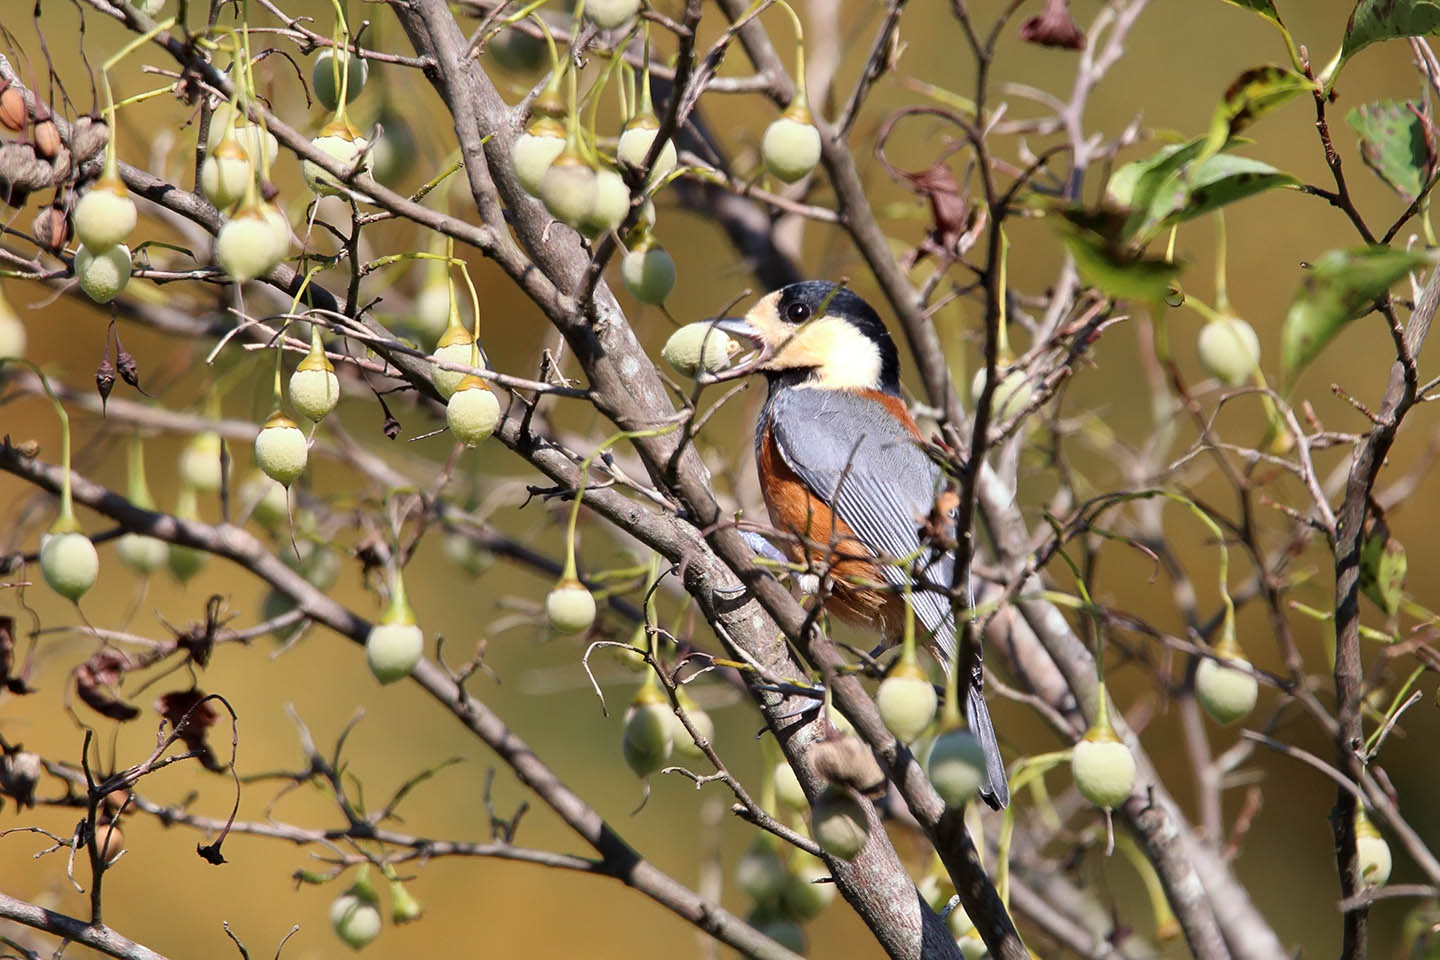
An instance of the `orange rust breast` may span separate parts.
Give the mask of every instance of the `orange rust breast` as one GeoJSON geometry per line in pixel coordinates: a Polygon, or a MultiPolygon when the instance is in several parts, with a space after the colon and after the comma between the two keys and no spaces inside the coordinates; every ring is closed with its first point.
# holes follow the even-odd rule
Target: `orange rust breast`
{"type": "Polygon", "coordinates": [[[902,595],[870,586],[884,584],[883,574],[872,561],[874,553],[858,538],[851,527],[834,514],[830,506],[810,489],[785,461],[766,424],[757,448],[757,473],[772,525],[782,532],[801,539],[803,543],[784,543],[784,548],[794,560],[809,562],[813,573],[830,575],[832,582],[825,609],[847,622],[876,629],[892,640],[903,629],[904,603],[902,595]]]}

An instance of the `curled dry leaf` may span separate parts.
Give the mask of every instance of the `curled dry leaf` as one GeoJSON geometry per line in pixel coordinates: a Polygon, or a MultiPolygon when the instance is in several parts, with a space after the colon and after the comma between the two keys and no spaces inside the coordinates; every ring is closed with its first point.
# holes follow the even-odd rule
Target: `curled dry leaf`
{"type": "Polygon", "coordinates": [[[1069,10],[1069,0],[1047,0],[1045,8],[1040,14],[1029,19],[1021,25],[1020,36],[1025,41],[1048,47],[1082,51],[1086,45],[1086,36],[1071,16],[1069,10]]]}
{"type": "Polygon", "coordinates": [[[120,721],[131,721],[140,715],[140,711],[132,705],[119,698],[114,689],[127,670],[134,665],[122,651],[106,646],[75,670],[75,681],[76,693],[83,702],[101,715],[120,721]]]}
{"type": "Polygon", "coordinates": [[[205,694],[197,688],[166,693],[156,701],[155,708],[174,729],[177,737],[195,754],[206,769],[217,772],[223,771],[225,767],[215,757],[207,741],[208,730],[217,720],[216,711],[211,707],[205,694]]]}

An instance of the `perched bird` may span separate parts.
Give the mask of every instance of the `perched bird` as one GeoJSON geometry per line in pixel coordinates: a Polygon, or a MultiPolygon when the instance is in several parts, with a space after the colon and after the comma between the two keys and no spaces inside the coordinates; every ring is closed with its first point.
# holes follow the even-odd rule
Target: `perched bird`
{"type": "MultiPolygon", "coordinates": [[[[948,669],[956,645],[956,622],[949,597],[955,558],[922,542],[920,528],[930,516],[945,482],[940,469],[921,448],[923,437],[900,394],[898,353],[882,320],[861,297],[832,283],[810,281],[791,284],[765,296],[742,318],[722,318],[713,325],[760,348],[754,369],[765,374],[770,389],[756,427],[755,448],[760,484],[773,526],[801,540],[788,548],[792,556],[828,568],[832,582],[826,610],[845,621],[878,630],[888,645],[899,641],[905,624],[905,587],[910,586],[910,603],[933,655],[948,669]],[[910,583],[917,567],[920,582],[910,583]]],[[[1009,803],[1008,781],[983,696],[983,675],[977,646],[965,689],[967,721],[986,753],[988,784],[980,794],[996,810],[1009,803]]]]}

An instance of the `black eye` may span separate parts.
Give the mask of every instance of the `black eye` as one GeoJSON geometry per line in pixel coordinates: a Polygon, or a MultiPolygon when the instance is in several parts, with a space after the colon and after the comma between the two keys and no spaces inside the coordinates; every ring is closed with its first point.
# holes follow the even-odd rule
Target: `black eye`
{"type": "Polygon", "coordinates": [[[785,319],[789,322],[795,324],[803,323],[811,317],[811,308],[806,304],[802,302],[793,302],[785,308],[785,319]]]}

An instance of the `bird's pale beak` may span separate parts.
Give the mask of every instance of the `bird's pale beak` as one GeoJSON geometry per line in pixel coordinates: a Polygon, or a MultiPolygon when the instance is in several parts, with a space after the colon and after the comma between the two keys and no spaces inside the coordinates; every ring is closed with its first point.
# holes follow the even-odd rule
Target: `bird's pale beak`
{"type": "Polygon", "coordinates": [[[761,347],[765,344],[760,332],[743,317],[725,317],[708,321],[714,328],[746,342],[755,347],[761,347]]]}

